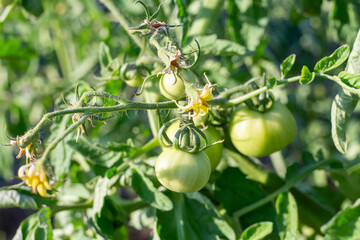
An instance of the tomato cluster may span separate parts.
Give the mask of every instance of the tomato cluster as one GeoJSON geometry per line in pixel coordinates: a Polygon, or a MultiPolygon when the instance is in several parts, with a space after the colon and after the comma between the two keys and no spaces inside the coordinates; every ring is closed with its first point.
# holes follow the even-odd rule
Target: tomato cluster
{"type": "MultiPolygon", "coordinates": [[[[223,143],[218,143],[204,149],[203,152],[191,153],[171,148],[165,148],[156,161],[155,168],[156,175],[160,183],[167,188],[173,191],[180,192],[192,192],[197,191],[204,187],[208,181],[211,173],[218,165],[222,157],[223,147],[223,143]]],[[[213,126],[208,126],[206,129],[202,130],[207,140],[210,144],[221,140],[222,138],[219,132],[213,126]]],[[[176,134],[180,128],[180,121],[174,121],[166,130],[166,134],[169,139],[175,139],[176,134]]]]}
{"type": "MultiPolygon", "coordinates": [[[[255,110],[246,106],[241,107],[232,114],[229,124],[229,134],[232,143],[239,152],[248,156],[261,157],[271,154],[284,148],[292,141],[296,134],[297,129],[295,119],[289,110],[282,104],[275,101],[264,111],[255,110]]],[[[205,148],[202,152],[192,153],[172,148],[165,148],[156,161],[155,168],[156,175],[160,183],[167,188],[176,192],[190,192],[197,191],[204,187],[209,179],[211,172],[213,172],[221,160],[223,151],[223,143],[218,143],[205,148]]],[[[170,99],[176,100],[185,97],[184,83],[175,73],[165,73],[160,80],[160,90],[163,95],[170,99]]],[[[217,142],[223,138],[215,127],[209,126],[201,131],[206,138],[209,144],[217,142]]],[[[178,132],[181,126],[180,121],[176,121],[166,128],[166,134],[170,141],[176,142],[179,136],[178,132]]],[[[203,123],[207,121],[207,115],[203,116],[198,115],[191,118],[196,126],[204,125],[203,123]]]]}

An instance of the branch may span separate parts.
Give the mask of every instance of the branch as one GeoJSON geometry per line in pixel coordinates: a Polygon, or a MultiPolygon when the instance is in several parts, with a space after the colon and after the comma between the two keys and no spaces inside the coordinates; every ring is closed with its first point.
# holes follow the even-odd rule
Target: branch
{"type": "Polygon", "coordinates": [[[233,217],[236,221],[237,220],[242,216],[262,206],[276,198],[278,195],[289,190],[291,188],[298,182],[302,180],[304,178],[309,174],[315,170],[334,161],[333,159],[329,159],[331,160],[326,160],[317,162],[313,165],[306,169],[301,173],[295,177],[290,179],[281,187],[280,188],[264,198],[259,200],[256,202],[234,212],[233,217]]]}

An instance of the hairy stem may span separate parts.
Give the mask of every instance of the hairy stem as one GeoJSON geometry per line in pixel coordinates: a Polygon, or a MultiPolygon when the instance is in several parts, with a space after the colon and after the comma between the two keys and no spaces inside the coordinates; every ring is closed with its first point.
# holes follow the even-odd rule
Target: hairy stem
{"type": "MultiPolygon", "coordinates": [[[[143,110],[166,109],[172,109],[177,108],[176,104],[171,101],[152,103],[140,102],[136,102],[130,101],[119,96],[103,92],[92,91],[84,93],[77,103],[72,108],[56,111],[44,114],[40,121],[34,128],[29,130],[23,137],[24,141],[20,147],[26,147],[34,138],[34,137],[46,123],[46,122],[55,117],[69,114],[82,113],[86,113],[90,115],[94,114],[103,113],[107,113],[124,111],[129,110],[143,110]],[[107,107],[103,107],[91,106],[82,107],[83,103],[90,97],[100,97],[110,99],[120,104],[112,106],[107,107]]],[[[225,98],[228,94],[220,94],[219,97],[215,98],[209,102],[210,105],[227,107],[236,105],[241,103],[270,89],[269,87],[265,86],[251,92],[236,98],[228,100],[225,98]]],[[[277,85],[294,82],[299,80],[300,76],[287,79],[278,81],[277,85]]],[[[238,86],[237,90],[242,92],[243,88],[239,87],[238,86]]],[[[234,94],[234,90],[232,90],[230,94],[234,94]]]]}
{"type": "Polygon", "coordinates": [[[36,166],[41,166],[46,160],[49,156],[52,151],[56,148],[57,144],[61,142],[66,136],[76,129],[85,122],[90,115],[90,114],[85,113],[82,117],[65,130],[65,132],[61,135],[59,136],[50,143],[45,150],[42,156],[38,161],[37,163],[38,165],[36,166]]]}
{"type": "Polygon", "coordinates": [[[92,200],[79,204],[73,205],[69,205],[57,206],[53,207],[52,212],[51,211],[52,216],[53,216],[59,212],[61,211],[72,210],[81,210],[91,208],[93,206],[93,202],[92,200]]]}

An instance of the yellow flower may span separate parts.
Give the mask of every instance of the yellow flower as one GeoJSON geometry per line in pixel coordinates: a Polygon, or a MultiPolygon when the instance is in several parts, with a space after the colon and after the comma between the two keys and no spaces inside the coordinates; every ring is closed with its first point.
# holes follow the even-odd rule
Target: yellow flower
{"type": "Polygon", "coordinates": [[[38,192],[40,196],[45,197],[50,197],[53,195],[48,194],[46,190],[47,189],[52,189],[56,186],[49,184],[46,174],[45,169],[42,165],[39,169],[36,169],[35,163],[31,163],[20,167],[18,171],[18,177],[24,181],[25,181],[25,184],[32,188],[32,192],[36,194],[38,192]]]}
{"type": "Polygon", "coordinates": [[[185,111],[191,111],[192,109],[193,113],[189,116],[195,117],[199,115],[202,116],[207,114],[208,112],[208,108],[210,107],[207,102],[213,99],[213,96],[212,91],[214,87],[210,82],[207,77],[205,73],[204,74],[204,75],[208,83],[205,85],[203,89],[197,90],[198,95],[196,99],[190,98],[190,102],[188,105],[184,106],[179,105],[175,100],[176,105],[181,109],[185,111]]]}

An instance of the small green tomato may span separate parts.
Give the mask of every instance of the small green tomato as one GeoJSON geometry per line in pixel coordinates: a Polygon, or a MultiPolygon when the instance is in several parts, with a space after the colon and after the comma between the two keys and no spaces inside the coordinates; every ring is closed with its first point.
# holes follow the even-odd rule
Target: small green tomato
{"type": "Polygon", "coordinates": [[[137,71],[139,70],[134,69],[132,70],[128,70],[130,71],[126,72],[126,77],[125,82],[128,86],[135,87],[140,87],[143,83],[144,79],[142,75],[137,71]]]}
{"type": "Polygon", "coordinates": [[[176,74],[172,73],[165,73],[161,78],[159,83],[160,91],[165,97],[169,99],[176,100],[183,98],[186,96],[185,91],[185,87],[184,83],[176,74]]]}

